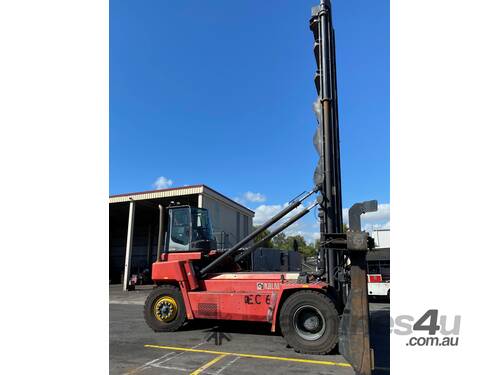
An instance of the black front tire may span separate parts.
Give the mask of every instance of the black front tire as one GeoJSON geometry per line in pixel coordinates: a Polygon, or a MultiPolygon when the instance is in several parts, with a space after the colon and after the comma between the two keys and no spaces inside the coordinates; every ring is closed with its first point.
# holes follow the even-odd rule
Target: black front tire
{"type": "Polygon", "coordinates": [[[144,317],[146,322],[151,329],[156,332],[173,332],[178,330],[184,323],[186,319],[186,311],[180,289],[176,286],[172,285],[165,285],[154,289],[147,298],[144,307],[144,317]],[[176,312],[170,321],[163,321],[157,318],[155,314],[155,306],[158,301],[164,297],[168,297],[175,301],[176,308],[176,312]]]}
{"type": "Polygon", "coordinates": [[[331,352],[338,342],[339,317],[332,299],[324,293],[310,290],[302,290],[294,293],[285,300],[280,312],[280,327],[283,335],[288,344],[297,352],[308,354],[327,354],[331,352]],[[306,314],[304,318],[313,316],[313,322],[322,322],[319,326],[313,325],[310,333],[306,326],[301,326],[301,315],[306,314]]]}

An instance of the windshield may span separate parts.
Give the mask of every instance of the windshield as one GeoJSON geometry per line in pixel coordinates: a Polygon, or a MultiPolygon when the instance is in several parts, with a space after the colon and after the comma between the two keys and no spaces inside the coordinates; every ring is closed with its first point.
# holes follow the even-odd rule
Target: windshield
{"type": "Polygon", "coordinates": [[[205,209],[195,208],[191,208],[192,226],[192,241],[209,240],[213,240],[212,228],[210,222],[208,211],[205,209]]]}

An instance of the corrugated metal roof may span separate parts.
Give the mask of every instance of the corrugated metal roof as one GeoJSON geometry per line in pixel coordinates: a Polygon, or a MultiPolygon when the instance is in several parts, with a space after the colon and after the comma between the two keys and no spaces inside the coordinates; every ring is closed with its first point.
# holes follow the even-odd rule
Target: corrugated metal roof
{"type": "Polygon", "coordinates": [[[114,203],[127,202],[131,200],[144,200],[162,198],[177,196],[191,195],[196,194],[201,194],[202,192],[203,185],[193,185],[184,187],[164,189],[130,193],[114,195],[110,196],[109,200],[109,204],[114,203]]]}
{"type": "Polygon", "coordinates": [[[180,196],[202,194],[216,199],[232,207],[249,215],[254,216],[254,212],[231,199],[205,185],[192,185],[183,187],[154,190],[113,195],[109,197],[109,204],[127,202],[131,200],[136,200],[136,201],[180,196]]]}

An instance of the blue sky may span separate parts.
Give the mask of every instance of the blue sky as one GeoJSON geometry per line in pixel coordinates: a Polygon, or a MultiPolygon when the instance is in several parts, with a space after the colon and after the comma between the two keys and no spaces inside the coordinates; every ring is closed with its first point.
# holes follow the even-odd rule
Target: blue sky
{"type": "MultiPolygon", "coordinates": [[[[313,38],[308,26],[310,8],[320,1],[259,1],[253,0],[167,1],[110,0],[110,194],[147,190],[162,187],[205,184],[230,197],[235,198],[256,211],[256,222],[271,214],[297,194],[312,187],[312,176],[318,158],[311,141],[317,122],[311,108],[316,96],[313,80],[315,64],[312,48],[313,38]]],[[[378,199],[382,209],[365,222],[370,225],[389,226],[389,0],[339,0],[333,2],[333,15],[336,34],[343,200],[344,208],[360,200],[378,199]]],[[[313,214],[293,229],[311,239],[317,230],[313,214]]]]}

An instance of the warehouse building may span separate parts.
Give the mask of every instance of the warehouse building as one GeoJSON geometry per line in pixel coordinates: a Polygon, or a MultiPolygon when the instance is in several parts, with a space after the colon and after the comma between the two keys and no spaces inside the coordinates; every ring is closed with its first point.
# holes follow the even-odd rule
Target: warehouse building
{"type": "Polygon", "coordinates": [[[159,229],[159,210],[158,205],[168,206],[174,204],[188,205],[208,209],[217,243],[218,248],[225,248],[229,247],[250,233],[252,229],[254,212],[203,184],[183,187],[115,195],[109,197],[109,273],[110,283],[124,283],[124,288],[128,285],[131,278],[147,281],[147,275],[151,268],[152,263],[156,261],[159,229]]]}

